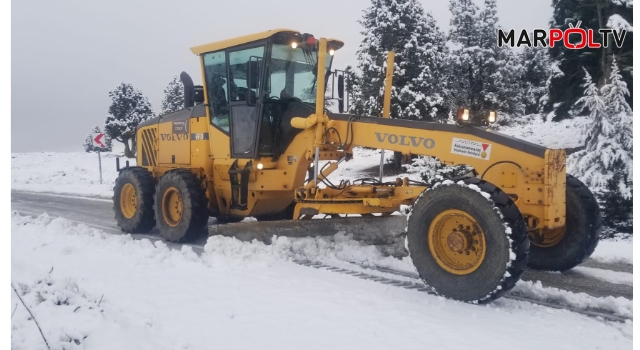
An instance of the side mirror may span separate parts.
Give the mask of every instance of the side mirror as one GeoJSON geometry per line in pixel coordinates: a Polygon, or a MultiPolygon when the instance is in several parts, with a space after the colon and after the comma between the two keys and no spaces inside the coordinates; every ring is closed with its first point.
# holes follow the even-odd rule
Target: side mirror
{"type": "Polygon", "coordinates": [[[339,113],[344,113],[344,97],[345,93],[344,88],[345,88],[344,79],[344,75],[340,75],[338,78],[338,99],[339,97],[338,103],[339,113]]]}
{"type": "Polygon", "coordinates": [[[247,86],[250,89],[257,89],[258,87],[259,75],[258,62],[256,61],[251,61],[251,60],[246,63],[247,86]]]}
{"type": "Polygon", "coordinates": [[[202,86],[198,85],[195,85],[193,89],[193,101],[197,104],[203,103],[204,101],[204,91],[202,86]]]}

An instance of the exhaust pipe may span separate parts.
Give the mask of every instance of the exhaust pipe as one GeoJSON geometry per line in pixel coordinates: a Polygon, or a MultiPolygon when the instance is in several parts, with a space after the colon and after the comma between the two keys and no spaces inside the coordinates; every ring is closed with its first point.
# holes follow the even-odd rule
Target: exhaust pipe
{"type": "Polygon", "coordinates": [[[184,108],[187,109],[194,106],[193,95],[194,85],[192,80],[188,73],[187,73],[183,71],[180,75],[180,78],[182,82],[184,89],[184,108]]]}

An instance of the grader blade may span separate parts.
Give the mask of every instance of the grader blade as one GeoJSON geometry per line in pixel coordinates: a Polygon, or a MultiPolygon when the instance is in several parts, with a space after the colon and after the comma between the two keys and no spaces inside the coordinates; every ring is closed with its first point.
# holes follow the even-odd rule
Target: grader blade
{"type": "Polygon", "coordinates": [[[340,232],[353,235],[353,239],[368,245],[375,245],[385,256],[403,257],[408,255],[404,245],[405,239],[406,217],[401,215],[382,217],[356,217],[309,220],[294,220],[266,221],[262,222],[256,221],[214,225],[208,227],[208,236],[219,235],[235,238],[246,242],[257,240],[270,245],[274,236],[293,237],[307,237],[330,236],[340,232]]]}

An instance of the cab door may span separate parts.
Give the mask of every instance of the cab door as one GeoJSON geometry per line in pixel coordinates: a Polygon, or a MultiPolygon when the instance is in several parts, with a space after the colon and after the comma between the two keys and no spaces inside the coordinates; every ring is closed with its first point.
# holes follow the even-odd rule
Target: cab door
{"type": "Polygon", "coordinates": [[[228,72],[229,90],[231,158],[247,158],[252,159],[257,156],[258,132],[260,124],[261,106],[259,102],[261,94],[261,85],[264,61],[265,44],[239,48],[228,53],[229,68],[228,72]]]}

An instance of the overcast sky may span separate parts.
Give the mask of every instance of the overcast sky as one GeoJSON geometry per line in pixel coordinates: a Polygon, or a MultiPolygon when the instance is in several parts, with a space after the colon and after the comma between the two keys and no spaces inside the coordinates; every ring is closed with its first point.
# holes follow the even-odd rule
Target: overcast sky
{"type": "MultiPolygon", "coordinates": [[[[47,151],[81,151],[84,138],[94,125],[102,126],[110,103],[108,92],[123,81],[130,82],[149,98],[155,111],[159,110],[164,88],[174,75],[186,70],[198,85],[201,80],[197,58],[188,50],[192,46],[275,28],[288,28],[345,41],[345,46],[336,56],[334,67],[343,68],[348,64],[356,64],[355,52],[361,39],[359,19],[371,0],[326,0],[322,1],[278,0],[269,1],[259,0],[229,1],[205,0],[159,1],[145,0],[21,0],[12,2],[12,152],[47,151]]],[[[503,28],[527,29],[546,28],[552,14],[551,0],[498,0],[498,15],[503,28]]],[[[441,29],[447,29],[450,17],[447,0],[421,0],[424,7],[434,15],[441,29]]]]}

